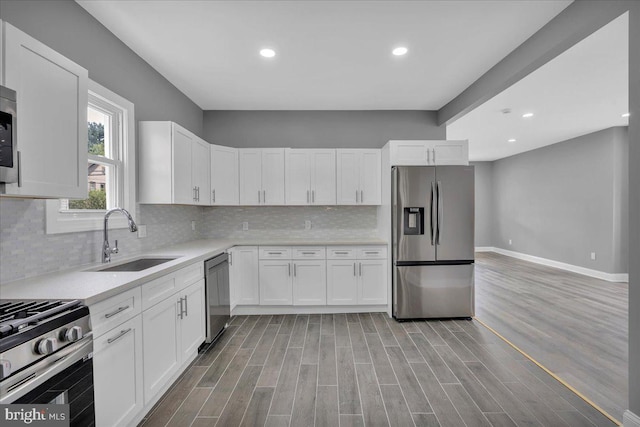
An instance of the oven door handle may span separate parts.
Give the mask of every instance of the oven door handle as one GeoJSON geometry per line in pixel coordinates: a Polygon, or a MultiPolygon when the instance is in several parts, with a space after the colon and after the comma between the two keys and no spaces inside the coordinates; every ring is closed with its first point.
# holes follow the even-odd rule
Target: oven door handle
{"type": "Polygon", "coordinates": [[[92,334],[88,333],[84,338],[69,346],[64,348],[40,361],[17,374],[6,379],[0,383],[0,404],[7,404],[12,403],[75,363],[86,358],[92,358],[93,354],[93,341],[92,334]]]}

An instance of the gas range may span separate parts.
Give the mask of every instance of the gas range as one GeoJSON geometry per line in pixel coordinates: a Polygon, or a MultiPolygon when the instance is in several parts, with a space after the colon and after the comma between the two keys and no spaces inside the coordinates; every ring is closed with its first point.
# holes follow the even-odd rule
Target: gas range
{"type": "Polygon", "coordinates": [[[81,340],[86,337],[91,338],[91,331],[89,317],[89,309],[78,300],[68,301],[55,300],[51,301],[44,301],[0,300],[0,380],[2,381],[45,358],[81,340]]]}

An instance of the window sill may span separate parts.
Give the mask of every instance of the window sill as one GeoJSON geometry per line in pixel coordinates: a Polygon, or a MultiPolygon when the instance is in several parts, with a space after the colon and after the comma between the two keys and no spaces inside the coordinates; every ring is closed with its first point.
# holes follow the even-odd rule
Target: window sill
{"type": "MultiPolygon", "coordinates": [[[[59,200],[47,200],[45,216],[46,218],[46,234],[56,234],[77,232],[96,231],[103,230],[105,212],[59,212],[60,203],[59,200]]],[[[118,215],[114,215],[109,217],[109,229],[128,228],[128,221],[124,216],[118,215]]]]}

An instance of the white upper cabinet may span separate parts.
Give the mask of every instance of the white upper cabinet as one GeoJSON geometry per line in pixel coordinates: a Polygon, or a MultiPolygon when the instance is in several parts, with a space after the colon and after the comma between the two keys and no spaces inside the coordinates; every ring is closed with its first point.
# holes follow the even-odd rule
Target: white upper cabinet
{"type": "Polygon", "coordinates": [[[210,144],[196,136],[192,144],[191,157],[192,181],[191,179],[192,185],[196,190],[196,199],[195,204],[200,205],[210,205],[212,194],[211,190],[210,165],[210,144]]]}
{"type": "Polygon", "coordinates": [[[211,145],[210,149],[211,157],[211,205],[239,205],[238,163],[238,149],[216,145],[211,145]]]}
{"type": "Polygon", "coordinates": [[[392,166],[409,165],[468,165],[468,140],[407,140],[405,141],[389,141],[391,162],[392,166]]]}
{"type": "Polygon", "coordinates": [[[19,153],[19,182],[5,185],[5,194],[31,197],[54,198],[87,198],[87,129],[88,71],[8,23],[4,23],[4,34],[2,50],[2,59],[4,71],[2,84],[17,92],[17,149],[19,153]]]}
{"type": "Polygon", "coordinates": [[[284,171],[285,167],[284,148],[270,148],[266,149],[239,149],[239,171],[240,205],[283,205],[285,202],[285,175],[284,171]]]}
{"type": "Polygon", "coordinates": [[[336,165],[335,160],[336,150],[332,149],[285,149],[286,205],[336,205],[336,165]]]}
{"type": "Polygon", "coordinates": [[[337,205],[381,205],[381,154],[379,149],[337,149],[337,205]]]}
{"type": "Polygon", "coordinates": [[[206,205],[210,204],[211,199],[210,182],[210,161],[209,144],[178,124],[172,122],[140,121],[139,129],[139,203],[206,205]]]}

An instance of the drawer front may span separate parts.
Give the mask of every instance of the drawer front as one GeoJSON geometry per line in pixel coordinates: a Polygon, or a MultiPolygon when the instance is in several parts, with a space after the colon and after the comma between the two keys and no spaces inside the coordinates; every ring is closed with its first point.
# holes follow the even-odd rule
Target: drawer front
{"type": "Polygon", "coordinates": [[[285,247],[279,246],[281,247],[259,247],[259,259],[291,259],[291,248],[285,247]]]}
{"type": "Polygon", "coordinates": [[[300,260],[303,259],[326,259],[326,247],[292,247],[292,259],[300,260]]]}
{"type": "Polygon", "coordinates": [[[184,288],[203,279],[204,277],[204,262],[198,262],[182,269],[177,272],[177,282],[180,289],[184,288]]]}
{"type": "Polygon", "coordinates": [[[382,246],[373,246],[371,247],[364,247],[358,248],[357,255],[358,259],[387,259],[387,248],[382,246]]]}
{"type": "Polygon", "coordinates": [[[181,290],[177,278],[177,271],[176,273],[172,273],[144,284],[141,286],[142,290],[142,311],[146,310],[150,308],[181,290]]]}
{"type": "Polygon", "coordinates": [[[356,259],[357,250],[353,247],[342,247],[338,246],[336,247],[327,247],[327,259],[356,259]]]}
{"type": "Polygon", "coordinates": [[[90,307],[90,316],[94,338],[96,338],[120,324],[141,313],[141,290],[139,286],[91,306],[90,307]]]}

